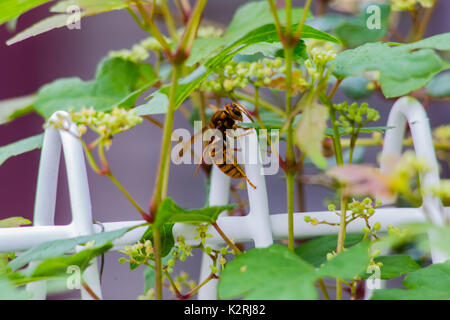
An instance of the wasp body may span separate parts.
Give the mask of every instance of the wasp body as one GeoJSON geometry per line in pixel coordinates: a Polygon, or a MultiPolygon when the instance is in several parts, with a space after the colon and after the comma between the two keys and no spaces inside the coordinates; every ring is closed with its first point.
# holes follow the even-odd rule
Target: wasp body
{"type": "Polygon", "coordinates": [[[245,108],[234,103],[230,104],[226,104],[223,109],[215,111],[210,120],[207,126],[202,129],[202,133],[207,129],[214,129],[219,130],[221,134],[221,138],[217,139],[216,136],[211,137],[204,150],[201,161],[197,169],[196,175],[205,155],[209,154],[212,158],[214,163],[223,173],[232,178],[245,178],[250,185],[254,188],[256,187],[248,178],[242,168],[237,162],[237,161],[227,149],[227,135],[226,130],[239,128],[236,123],[243,121],[243,113],[249,117],[253,122],[253,119],[245,108]],[[223,156],[216,157],[217,150],[223,151],[223,156]]]}

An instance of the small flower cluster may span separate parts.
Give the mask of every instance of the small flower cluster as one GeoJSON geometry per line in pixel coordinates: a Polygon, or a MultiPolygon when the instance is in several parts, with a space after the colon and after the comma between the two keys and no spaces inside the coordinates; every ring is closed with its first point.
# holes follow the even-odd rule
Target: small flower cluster
{"type": "Polygon", "coordinates": [[[232,249],[231,251],[228,246],[218,249],[214,249],[206,244],[206,239],[213,236],[207,232],[209,225],[207,224],[200,224],[196,230],[197,234],[193,239],[200,239],[201,246],[200,247],[206,254],[210,256],[212,260],[212,264],[210,266],[212,273],[218,273],[219,269],[217,263],[223,268],[227,261],[225,255],[229,253],[234,253],[232,249]]]}
{"type": "Polygon", "coordinates": [[[327,63],[335,59],[337,55],[337,49],[331,44],[326,42],[320,41],[309,41],[307,44],[309,55],[310,58],[305,61],[305,66],[308,73],[311,77],[313,81],[316,79],[320,79],[327,63]]]}
{"type": "Polygon", "coordinates": [[[434,0],[392,0],[392,10],[397,11],[411,11],[415,10],[416,7],[419,3],[422,7],[427,8],[431,8],[434,4],[434,0]]]}
{"type": "Polygon", "coordinates": [[[222,36],[223,34],[223,30],[219,28],[212,26],[200,26],[197,32],[197,38],[217,38],[222,36]]]}
{"type": "Polygon", "coordinates": [[[143,242],[139,242],[133,245],[129,245],[124,248],[124,250],[118,250],[123,253],[129,257],[129,259],[123,257],[119,259],[119,263],[127,263],[139,265],[147,264],[149,261],[154,259],[154,250],[152,244],[150,240],[146,240],[143,242]]]}
{"type": "Polygon", "coordinates": [[[106,147],[110,146],[114,135],[128,130],[142,122],[142,118],[136,115],[135,111],[131,110],[126,110],[122,108],[114,107],[111,112],[96,111],[92,107],[88,109],[84,108],[77,112],[71,111],[70,114],[73,122],[77,123],[80,136],[86,132],[88,127],[99,135],[101,143],[106,147]]]}
{"type": "Polygon", "coordinates": [[[339,104],[333,104],[334,109],[339,112],[340,115],[338,125],[347,128],[356,126],[361,127],[370,122],[379,120],[380,116],[377,110],[369,107],[367,102],[362,103],[359,105],[355,102],[349,105],[347,101],[339,104]]]}
{"type": "Polygon", "coordinates": [[[310,55],[313,61],[316,65],[325,65],[329,62],[335,59],[337,55],[337,53],[334,47],[315,47],[310,50],[310,55]]]}
{"type": "Polygon", "coordinates": [[[155,298],[155,290],[154,288],[150,288],[144,295],[140,295],[138,298],[138,300],[154,300],[155,298]]]}
{"type": "MultiPolygon", "coordinates": [[[[150,55],[148,51],[152,51],[157,54],[161,53],[162,47],[160,43],[156,38],[152,37],[148,37],[133,45],[131,49],[127,49],[115,50],[109,52],[109,57],[120,57],[126,60],[132,61],[136,63],[141,63],[148,59],[150,55]]],[[[223,34],[223,30],[212,26],[203,26],[198,28],[197,34],[197,38],[215,38],[219,37],[223,34]]],[[[172,45],[172,40],[164,36],[164,38],[169,45],[172,45]]],[[[182,28],[176,31],[181,36],[184,31],[184,28],[182,28]]]]}
{"type": "MultiPolygon", "coordinates": [[[[193,290],[197,285],[197,284],[194,280],[190,280],[190,275],[183,271],[178,275],[176,276],[175,277],[173,282],[178,291],[181,292],[184,290],[193,290]]],[[[169,288],[171,292],[175,293],[174,287],[170,286],[169,288]]]]}
{"type": "Polygon", "coordinates": [[[446,204],[450,203],[450,180],[448,179],[444,180],[441,180],[438,187],[435,187],[431,188],[431,193],[435,196],[437,196],[441,198],[441,199],[444,203],[444,205],[448,205],[446,204]]]}
{"type": "MultiPolygon", "coordinates": [[[[345,223],[347,224],[358,218],[363,218],[366,222],[366,226],[363,230],[366,236],[371,235],[376,236],[375,234],[381,227],[380,223],[375,223],[373,227],[370,227],[368,220],[375,212],[375,209],[381,205],[380,201],[373,202],[373,200],[369,198],[365,198],[363,201],[359,201],[353,200],[354,201],[347,205],[347,210],[351,213],[346,215],[346,219],[345,223]]],[[[340,223],[336,222],[329,222],[325,220],[319,220],[316,218],[312,218],[309,216],[305,216],[304,221],[312,225],[325,224],[335,226],[339,226],[340,223]]],[[[336,210],[336,206],[333,204],[328,204],[328,210],[339,216],[342,214],[336,210]]]]}
{"type": "Polygon", "coordinates": [[[283,63],[281,58],[277,58],[275,59],[263,59],[262,61],[254,62],[239,62],[231,61],[222,69],[217,73],[217,78],[204,81],[201,85],[201,90],[205,91],[221,93],[224,92],[230,92],[237,88],[245,88],[248,84],[252,84],[256,86],[269,86],[275,76],[283,73],[282,66],[283,63]]]}
{"type": "Polygon", "coordinates": [[[388,233],[389,236],[393,236],[400,239],[405,239],[410,238],[413,234],[407,229],[402,229],[398,227],[392,225],[388,225],[387,227],[388,233]]]}
{"type": "Polygon", "coordinates": [[[436,139],[441,142],[448,141],[450,141],[450,125],[443,125],[438,127],[433,130],[433,134],[436,139]]]}
{"type": "Polygon", "coordinates": [[[167,265],[167,269],[168,273],[172,273],[173,271],[173,267],[174,267],[177,260],[184,261],[186,260],[186,257],[194,255],[192,253],[193,249],[191,245],[187,244],[183,236],[178,236],[177,241],[174,247],[171,252],[172,258],[168,260],[167,265]]]}
{"type": "Polygon", "coordinates": [[[211,272],[215,274],[219,272],[219,271],[224,268],[224,266],[227,262],[226,258],[225,257],[226,254],[230,253],[234,254],[234,251],[227,246],[223,247],[218,250],[213,250],[211,247],[207,246],[204,251],[213,258],[213,262],[210,266],[211,272]],[[220,269],[217,265],[217,262],[220,266],[220,269]]]}
{"type": "Polygon", "coordinates": [[[358,201],[354,200],[348,205],[348,209],[351,211],[351,215],[354,216],[359,216],[369,218],[375,213],[375,209],[379,207],[381,205],[381,201],[377,200],[374,204],[372,199],[367,197],[362,201],[358,201]]]}
{"type": "Polygon", "coordinates": [[[413,178],[416,178],[419,173],[424,173],[428,171],[429,167],[427,163],[424,159],[419,159],[412,150],[404,153],[402,157],[390,175],[390,181],[391,189],[399,193],[404,194],[411,194],[411,188],[410,183],[413,178]]]}
{"type": "Polygon", "coordinates": [[[212,234],[210,234],[207,232],[209,227],[208,224],[201,224],[196,228],[197,234],[198,235],[194,236],[194,239],[200,239],[202,245],[205,246],[206,240],[206,238],[211,238],[212,236],[212,234]]]}
{"type": "Polygon", "coordinates": [[[149,57],[149,52],[140,44],[134,44],[131,49],[127,49],[115,50],[109,52],[109,57],[119,57],[123,59],[132,61],[136,63],[140,63],[148,59],[149,57]]]}
{"type": "Polygon", "coordinates": [[[372,236],[376,238],[376,232],[381,229],[381,225],[379,222],[375,222],[373,226],[371,227],[368,221],[370,217],[374,215],[376,209],[381,205],[381,201],[378,200],[374,203],[372,199],[366,198],[362,201],[357,201],[353,200],[353,202],[349,204],[349,209],[351,213],[348,217],[347,223],[348,223],[358,218],[364,219],[366,223],[366,227],[362,229],[366,237],[372,236]]]}
{"type": "MultiPolygon", "coordinates": [[[[152,51],[158,54],[162,51],[162,47],[158,40],[153,37],[148,37],[133,45],[131,49],[127,49],[115,50],[109,52],[109,57],[120,57],[126,60],[132,61],[136,63],[141,63],[148,59],[150,55],[148,51],[152,51]]],[[[165,37],[165,40],[170,44],[171,40],[165,37]]]]}

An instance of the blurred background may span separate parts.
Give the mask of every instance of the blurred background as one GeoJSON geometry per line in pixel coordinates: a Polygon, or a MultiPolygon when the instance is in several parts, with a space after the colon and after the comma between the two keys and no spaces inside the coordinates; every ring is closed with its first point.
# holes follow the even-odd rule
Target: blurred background
{"type": "MultiPolygon", "coordinates": [[[[94,77],[97,63],[111,50],[128,48],[147,36],[126,11],[115,11],[81,19],[81,30],[57,29],[7,47],[5,43],[12,35],[4,26],[0,27],[0,100],[36,92],[41,86],[58,78],[75,76],[87,81],[94,77]]],[[[161,138],[161,129],[145,121],[127,133],[117,135],[107,155],[114,173],[142,207],[147,208],[152,193],[158,163],[161,138]]],[[[40,152],[36,150],[7,160],[0,168],[0,219],[12,216],[20,216],[32,219],[40,152]]],[[[132,220],[140,220],[139,214],[107,178],[97,175],[88,167],[88,174],[94,219],[102,222],[132,220]]],[[[136,299],[143,291],[143,277],[140,269],[130,272],[128,265],[119,263],[120,252],[106,253],[102,285],[105,299],[136,299]]],[[[170,170],[169,195],[180,205],[187,208],[203,207],[205,200],[205,189],[203,176],[194,177],[195,165],[172,165],[170,170]]],[[[37,114],[31,114],[0,126],[0,146],[43,132],[43,119],[37,114]]],[[[224,25],[228,24],[237,8],[247,1],[231,0],[224,1],[209,0],[204,14],[208,19],[224,25]]],[[[281,172],[274,176],[266,176],[270,213],[286,213],[285,184],[281,172]]],[[[62,160],[60,173],[56,211],[56,224],[68,224],[71,219],[65,168],[62,160]]],[[[439,1],[428,29],[426,36],[450,31],[450,1],[439,1]]],[[[305,186],[306,207],[308,211],[325,210],[324,198],[332,194],[318,186],[305,186]]],[[[450,106],[443,103],[433,103],[428,110],[432,127],[450,123],[450,106]]],[[[17,28],[20,31],[48,15],[49,5],[44,5],[20,17],[17,28]]],[[[377,108],[382,116],[377,125],[385,125],[392,102],[374,94],[368,101],[371,107],[377,108]]],[[[196,280],[200,256],[198,252],[195,257],[189,260],[181,267],[196,280]]],[[[365,149],[365,161],[375,163],[379,148],[365,149]]],[[[190,128],[188,121],[177,112],[174,128],[190,128]]],[[[347,98],[339,94],[333,100],[339,102],[347,98]]],[[[317,172],[310,166],[305,169],[306,174],[317,172]]],[[[305,1],[293,1],[294,6],[302,6],[305,1]]],[[[443,165],[443,175],[448,177],[448,167],[443,165]]],[[[402,27],[408,28],[408,20],[403,18],[402,27]]]]}

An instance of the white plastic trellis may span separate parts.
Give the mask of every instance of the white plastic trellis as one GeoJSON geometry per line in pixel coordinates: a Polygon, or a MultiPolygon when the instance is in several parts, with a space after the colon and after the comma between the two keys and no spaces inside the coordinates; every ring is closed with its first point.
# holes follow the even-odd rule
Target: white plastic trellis
{"type": "MultiPolygon", "coordinates": [[[[0,229],[0,252],[22,251],[45,242],[102,232],[101,227],[93,223],[85,162],[81,143],[76,137],[77,131],[76,126],[70,122],[67,112],[59,112],[53,115],[54,120],[59,116],[66,117],[65,128],[73,132],[51,128],[46,129],[40,164],[33,227],[8,228],[0,229]],[[61,147],[64,151],[68,180],[73,221],[68,225],[54,226],[57,181],[61,147]]],[[[287,239],[288,214],[279,214],[269,215],[267,195],[264,176],[260,172],[261,167],[258,163],[245,166],[246,174],[258,188],[247,187],[250,209],[248,216],[241,217],[221,216],[218,220],[218,224],[229,237],[239,242],[254,241],[255,247],[265,247],[271,245],[274,240],[287,239]]],[[[409,123],[416,153],[420,157],[426,158],[431,168],[421,179],[422,186],[434,185],[439,182],[438,168],[428,119],[420,103],[408,96],[398,100],[392,108],[387,125],[394,127],[386,132],[380,170],[386,170],[388,155],[400,155],[406,122],[409,123]]],[[[437,225],[442,225],[449,216],[449,208],[443,208],[439,199],[434,197],[424,197],[422,208],[380,208],[372,219],[380,222],[384,231],[389,224],[398,225],[408,222],[422,222],[428,218],[437,225]]],[[[228,203],[230,179],[214,166],[212,173],[210,196],[210,205],[220,205],[228,203]]],[[[313,226],[303,221],[304,213],[294,213],[294,236],[300,238],[336,233],[336,228],[328,225],[313,226]]],[[[113,249],[117,250],[138,241],[145,230],[145,226],[133,230],[115,241],[113,249]]],[[[96,262],[84,272],[84,279],[97,295],[101,298],[101,289],[96,262]]],[[[174,238],[181,234],[189,241],[194,242],[195,226],[187,224],[176,224],[174,228],[174,238]]],[[[211,281],[199,291],[199,299],[215,299],[217,281],[211,281]]],[[[34,299],[44,299],[46,295],[46,282],[39,282],[27,286],[28,290],[34,293],[34,299]]],[[[104,231],[110,231],[129,226],[136,226],[144,221],[104,222],[104,231]]],[[[326,211],[308,213],[312,218],[332,220],[339,218],[326,211]]],[[[432,247],[432,263],[437,263],[447,260],[448,256],[432,247]]],[[[209,232],[214,236],[208,240],[213,247],[223,245],[223,241],[212,227],[209,232]]],[[[362,221],[357,220],[346,229],[350,233],[359,232],[364,226],[362,221]]],[[[200,269],[202,278],[209,274],[208,262],[205,258],[200,269]]],[[[256,133],[249,135],[250,141],[249,150],[256,150],[256,133]]],[[[89,295],[82,290],[82,299],[91,299],[89,295]]]]}

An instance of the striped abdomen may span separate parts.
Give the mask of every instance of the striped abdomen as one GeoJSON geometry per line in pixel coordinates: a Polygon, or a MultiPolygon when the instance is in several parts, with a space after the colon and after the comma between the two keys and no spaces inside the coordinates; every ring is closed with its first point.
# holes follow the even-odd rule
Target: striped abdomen
{"type": "Polygon", "coordinates": [[[209,146],[213,148],[212,149],[209,155],[213,158],[214,162],[223,173],[232,178],[241,178],[245,176],[242,173],[243,171],[239,164],[235,161],[237,160],[233,158],[233,163],[227,163],[226,158],[226,154],[227,152],[224,144],[222,151],[224,155],[223,154],[222,160],[223,161],[219,162],[220,159],[216,159],[215,157],[215,153],[214,142],[209,146]]]}

